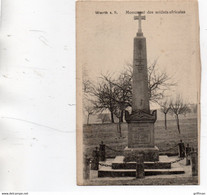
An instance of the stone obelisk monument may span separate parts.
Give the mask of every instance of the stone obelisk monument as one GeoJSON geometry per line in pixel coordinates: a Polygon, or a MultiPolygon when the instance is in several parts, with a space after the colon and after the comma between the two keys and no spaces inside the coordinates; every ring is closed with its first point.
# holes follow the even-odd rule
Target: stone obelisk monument
{"type": "Polygon", "coordinates": [[[145,20],[145,16],[141,16],[142,12],[138,12],[138,16],[133,17],[135,18],[133,19],[138,20],[138,31],[134,40],[133,68],[132,95],[132,113],[130,114],[126,110],[125,118],[128,124],[128,147],[125,148],[124,153],[125,158],[125,162],[135,161],[139,154],[144,154],[144,161],[158,161],[159,157],[158,148],[154,144],[154,124],[157,118],[157,114],[156,110],[152,112],[150,110],[149,100],[148,81],[147,60],[146,39],[143,35],[141,25],[141,21],[145,20]]]}

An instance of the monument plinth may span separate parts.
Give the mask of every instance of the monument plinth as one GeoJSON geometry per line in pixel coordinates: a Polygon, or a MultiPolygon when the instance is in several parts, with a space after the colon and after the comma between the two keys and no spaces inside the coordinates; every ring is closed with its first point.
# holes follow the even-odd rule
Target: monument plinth
{"type": "Polygon", "coordinates": [[[128,147],[125,148],[124,153],[125,158],[124,159],[125,162],[135,161],[138,155],[143,154],[145,161],[159,161],[159,152],[158,148],[154,144],[154,124],[157,118],[157,114],[156,110],[151,112],[150,109],[149,100],[148,81],[147,58],[146,39],[143,35],[141,27],[141,20],[145,20],[145,16],[141,16],[141,12],[139,12],[139,15],[134,17],[135,20],[139,20],[139,24],[138,31],[134,40],[134,44],[133,67],[132,92],[132,113],[130,114],[126,110],[125,117],[128,124],[128,147]]]}

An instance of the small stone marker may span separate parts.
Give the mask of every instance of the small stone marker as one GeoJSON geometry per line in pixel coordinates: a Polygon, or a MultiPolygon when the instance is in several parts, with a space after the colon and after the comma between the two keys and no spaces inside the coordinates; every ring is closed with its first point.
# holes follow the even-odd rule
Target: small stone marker
{"type": "Polygon", "coordinates": [[[95,150],[93,150],[92,157],[93,158],[91,164],[91,170],[98,170],[99,168],[99,153],[98,148],[97,146],[95,150]]]}
{"type": "Polygon", "coordinates": [[[182,157],[180,158],[185,157],[185,146],[183,142],[182,141],[181,139],[179,144],[178,142],[179,152],[179,157],[182,157]]]}
{"type": "Polygon", "coordinates": [[[105,161],[105,145],[102,140],[101,143],[99,146],[99,157],[100,161],[105,161]]]}
{"type": "Polygon", "coordinates": [[[84,167],[83,178],[86,180],[90,178],[90,158],[87,157],[87,155],[85,155],[84,160],[84,167]]]}
{"type": "Polygon", "coordinates": [[[136,170],[136,178],[144,178],[145,177],[144,166],[144,158],[143,154],[139,154],[137,155],[136,170]]]}
{"type": "Polygon", "coordinates": [[[198,176],[198,155],[196,151],[194,151],[194,148],[192,148],[191,159],[192,172],[192,176],[198,176]]]}
{"type": "Polygon", "coordinates": [[[187,145],[186,150],[186,165],[190,165],[190,158],[191,146],[190,148],[188,143],[187,145]]]}

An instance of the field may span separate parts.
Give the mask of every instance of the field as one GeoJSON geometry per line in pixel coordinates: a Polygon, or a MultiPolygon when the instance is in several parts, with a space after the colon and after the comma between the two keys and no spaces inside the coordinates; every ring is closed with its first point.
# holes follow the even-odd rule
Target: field
{"type": "MultiPolygon", "coordinates": [[[[122,154],[122,152],[127,145],[127,124],[123,122],[121,126],[122,132],[122,137],[120,137],[117,128],[117,124],[113,124],[109,123],[110,124],[96,124],[84,125],[83,130],[83,134],[84,154],[91,156],[93,150],[98,147],[102,140],[107,146],[113,149],[106,148],[106,157],[113,157],[117,155],[122,154]]],[[[155,126],[155,144],[159,149],[161,153],[169,153],[173,154],[177,153],[177,147],[173,147],[182,139],[186,146],[188,142],[191,147],[198,148],[198,135],[197,118],[186,118],[180,120],[181,134],[179,134],[177,128],[175,120],[169,120],[167,124],[169,129],[165,130],[164,125],[164,121],[156,121],[155,126]]]]}

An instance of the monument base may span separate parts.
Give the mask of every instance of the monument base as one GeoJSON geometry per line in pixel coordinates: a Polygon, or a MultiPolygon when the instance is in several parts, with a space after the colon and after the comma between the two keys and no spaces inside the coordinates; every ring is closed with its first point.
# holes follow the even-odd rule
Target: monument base
{"type": "MultiPolygon", "coordinates": [[[[106,161],[102,162],[100,162],[100,164],[98,172],[98,177],[136,177],[136,166],[137,168],[136,162],[124,162],[124,156],[118,156],[114,159],[106,159],[106,161]],[[105,164],[109,166],[104,166],[101,164],[105,164]]],[[[178,174],[184,174],[185,172],[182,165],[178,162],[171,164],[171,161],[176,159],[174,158],[170,158],[167,156],[160,156],[159,158],[159,162],[144,162],[144,168],[145,176],[162,175],[175,175],[176,178],[178,174]]],[[[184,159],[183,162],[184,164],[184,159]]]]}
{"type": "Polygon", "coordinates": [[[130,148],[126,147],[124,150],[124,162],[130,162],[135,161],[136,163],[137,157],[139,154],[143,154],[144,160],[144,161],[151,162],[159,161],[159,150],[156,146],[154,147],[137,148],[130,148]]]}

